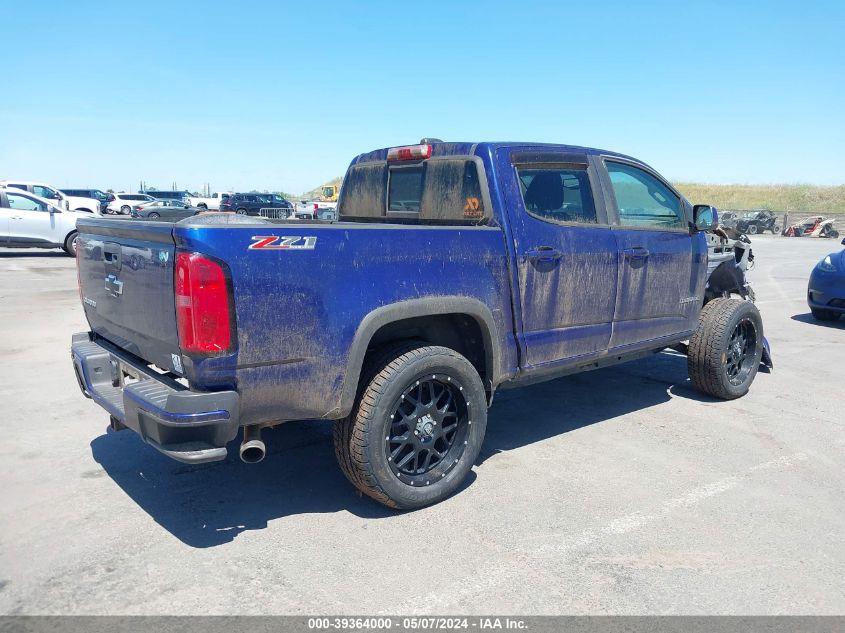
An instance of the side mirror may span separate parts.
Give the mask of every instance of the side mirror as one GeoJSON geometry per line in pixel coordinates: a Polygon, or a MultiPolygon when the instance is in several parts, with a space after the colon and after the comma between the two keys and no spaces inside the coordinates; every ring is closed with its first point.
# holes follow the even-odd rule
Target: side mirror
{"type": "Polygon", "coordinates": [[[843,239],[841,243],[843,245],[845,245],[845,239],[843,239]]]}
{"type": "Polygon", "coordinates": [[[60,209],[54,206],[50,205],[49,207],[48,205],[48,210],[51,215],[57,213],[61,213],[60,209]]]}
{"type": "Polygon", "coordinates": [[[705,231],[712,230],[718,227],[718,212],[716,208],[709,205],[705,205],[695,205],[693,210],[694,214],[696,231],[705,231]]]}

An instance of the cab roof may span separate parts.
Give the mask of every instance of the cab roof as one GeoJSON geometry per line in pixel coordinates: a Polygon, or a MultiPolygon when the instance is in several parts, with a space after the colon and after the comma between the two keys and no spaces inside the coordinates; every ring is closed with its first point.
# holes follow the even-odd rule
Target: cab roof
{"type": "MultiPolygon", "coordinates": [[[[432,157],[443,156],[460,156],[475,155],[480,156],[490,153],[494,153],[500,149],[538,150],[589,155],[601,155],[612,156],[638,162],[643,162],[630,156],[615,152],[594,148],[572,145],[548,143],[528,142],[428,142],[432,147],[432,157]]],[[[393,148],[387,147],[360,154],[353,160],[353,164],[382,161],[387,160],[388,151],[393,148]]]]}

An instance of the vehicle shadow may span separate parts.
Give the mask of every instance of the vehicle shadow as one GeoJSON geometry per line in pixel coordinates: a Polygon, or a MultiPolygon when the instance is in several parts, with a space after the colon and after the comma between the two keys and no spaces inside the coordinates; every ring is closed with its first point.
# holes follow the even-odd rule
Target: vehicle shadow
{"type": "MultiPolygon", "coordinates": [[[[108,432],[91,441],[92,456],[121,489],[167,531],[190,547],[207,548],[233,541],[241,532],[266,528],[269,521],[294,514],[348,511],[360,517],[379,519],[397,514],[356,491],[341,473],[335,461],[330,422],[291,422],[263,432],[268,454],[261,464],[243,464],[237,456],[237,441],[230,444],[230,455],[225,461],[197,466],[183,465],[160,454],[131,431],[108,432]]],[[[649,359],[514,390],[499,391],[489,416],[487,435],[477,462],[483,472],[483,462],[491,456],[664,402],[675,396],[710,402],[718,402],[693,392],[686,381],[686,360],[682,355],[660,354],[649,359]]],[[[472,485],[474,473],[463,484],[462,489],[472,485]]]]}
{"type": "Polygon", "coordinates": [[[792,320],[817,326],[830,328],[832,329],[845,330],[845,318],[841,317],[836,321],[821,321],[813,317],[811,313],[807,313],[792,315],[792,320]]]}
{"type": "Polygon", "coordinates": [[[486,438],[477,463],[481,463],[493,455],[657,405],[676,397],[707,403],[720,403],[721,401],[693,390],[687,375],[686,356],[672,352],[664,352],[651,357],[605,369],[572,375],[552,381],[512,390],[497,391],[488,419],[486,438]]]}

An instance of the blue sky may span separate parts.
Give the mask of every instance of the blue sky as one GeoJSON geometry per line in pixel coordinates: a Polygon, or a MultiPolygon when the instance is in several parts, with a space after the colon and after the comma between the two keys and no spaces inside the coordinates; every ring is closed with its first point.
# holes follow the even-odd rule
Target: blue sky
{"type": "Polygon", "coordinates": [[[4,10],[0,57],[6,76],[5,98],[0,101],[0,177],[42,179],[57,185],[135,190],[140,179],[157,186],[199,189],[206,181],[214,189],[265,189],[301,192],[343,173],[353,155],[373,148],[415,142],[424,135],[450,140],[531,140],[595,146],[636,155],[672,179],[722,183],[765,182],[845,183],[845,2],[477,2],[385,2],[46,2],[16,3],[13,11],[4,10]]]}

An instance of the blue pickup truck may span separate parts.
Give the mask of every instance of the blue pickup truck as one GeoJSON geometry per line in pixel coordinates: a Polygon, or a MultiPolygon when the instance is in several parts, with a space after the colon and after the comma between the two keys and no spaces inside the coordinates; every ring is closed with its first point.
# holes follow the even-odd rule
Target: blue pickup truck
{"type": "Polygon", "coordinates": [[[336,222],[282,220],[212,213],[172,223],[83,219],[78,224],[79,295],[91,330],[72,337],[73,366],[82,392],[108,411],[115,429],[130,428],[162,453],[189,464],[222,460],[243,426],[240,457],[250,463],[265,457],[261,429],[293,420],[334,420],[336,457],[349,480],[364,493],[394,508],[416,508],[440,501],[458,488],[478,456],[494,391],[648,356],[670,347],[687,352],[691,384],[708,395],[728,399],[746,394],[765,352],[761,316],[745,292],[742,271],[709,276],[706,232],[716,228],[716,210],[706,205],[693,206],[651,167],[631,157],[589,148],[547,144],[427,142],[365,153],[353,159],[344,180],[336,222]]]}

